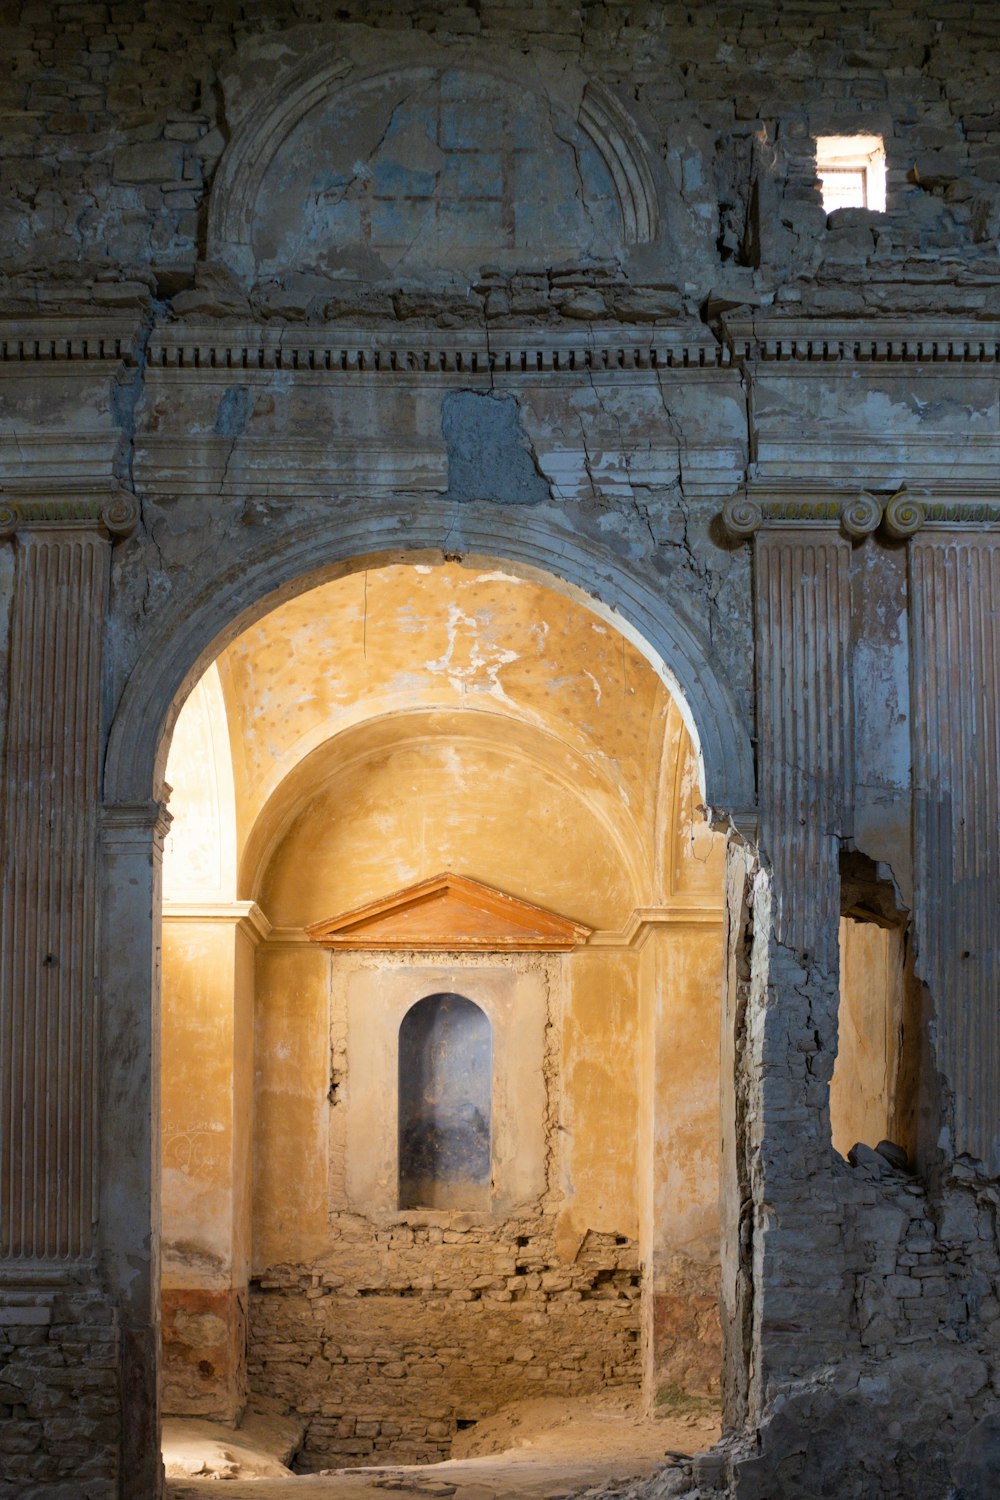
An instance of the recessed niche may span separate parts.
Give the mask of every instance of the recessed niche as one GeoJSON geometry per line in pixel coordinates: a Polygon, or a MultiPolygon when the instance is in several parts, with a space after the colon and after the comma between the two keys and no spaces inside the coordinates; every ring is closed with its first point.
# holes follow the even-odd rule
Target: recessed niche
{"type": "Polygon", "coordinates": [[[399,1032],[398,1095],[399,1207],[447,1210],[487,1210],[490,1205],[491,1153],[492,1031],[488,1017],[475,1003],[456,993],[439,993],[422,998],[404,1015],[399,1032]]]}

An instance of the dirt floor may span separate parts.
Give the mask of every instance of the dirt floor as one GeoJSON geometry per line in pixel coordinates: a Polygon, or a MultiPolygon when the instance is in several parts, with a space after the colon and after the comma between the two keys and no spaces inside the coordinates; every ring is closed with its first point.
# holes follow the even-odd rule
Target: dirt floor
{"type": "Polygon", "coordinates": [[[295,1476],[282,1463],[294,1441],[294,1428],[274,1419],[252,1418],[237,1432],[212,1423],[173,1420],[165,1424],[163,1448],[170,1500],[194,1500],[217,1491],[223,1480],[227,1497],[257,1500],[384,1500],[378,1492],[395,1491],[423,1500],[518,1500],[561,1500],[567,1496],[610,1494],[669,1465],[673,1455],[690,1454],[710,1446],[720,1435],[715,1412],[664,1413],[647,1418],[634,1394],[610,1391],[588,1399],[540,1398],[512,1405],[457,1436],[452,1460],[433,1465],[331,1470],[318,1475],[295,1476]]]}

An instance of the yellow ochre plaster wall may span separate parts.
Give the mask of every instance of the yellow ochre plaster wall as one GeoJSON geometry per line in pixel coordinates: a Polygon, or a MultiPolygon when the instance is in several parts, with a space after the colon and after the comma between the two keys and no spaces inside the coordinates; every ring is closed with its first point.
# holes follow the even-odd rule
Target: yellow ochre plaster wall
{"type": "Polygon", "coordinates": [[[230,644],[181,710],[167,774],[174,790],[164,965],[164,1121],[165,1327],[189,1332],[167,1407],[207,1411],[213,1379],[238,1405],[246,1368],[237,1347],[251,1278],[250,1400],[306,1412],[314,1464],[446,1453],[458,1408],[418,1350],[430,1335],[414,1324],[408,1393],[427,1407],[354,1451],[326,1409],[346,1411],[353,1387],[327,1370],[325,1396],[313,1392],[288,1349],[312,1349],[305,1329],[329,1298],[334,1321],[380,1286],[379,1317],[355,1329],[355,1385],[387,1409],[396,1399],[371,1340],[389,1337],[387,1287],[411,1321],[427,1297],[459,1298],[449,1342],[477,1348],[476,1318],[497,1319],[499,1351],[519,1328],[520,1367],[484,1355],[476,1401],[483,1410],[506,1389],[585,1389],[622,1379],[703,1390],[717,1382],[718,1056],[723,840],[702,821],[695,755],[678,709],[651,665],[623,636],[566,595],[493,569],[393,565],[337,580],[280,605],[230,644]],[[508,1080],[503,1098],[539,1099],[537,1169],[493,1186],[493,1215],[399,1214],[384,1192],[385,1163],[359,1173],[353,1154],[392,1131],[350,1129],[350,1110],[369,1100],[353,1058],[390,1056],[409,974],[418,999],[432,956],[367,957],[350,1012],[347,977],[354,955],[318,949],[303,928],[450,868],[596,929],[588,945],[561,956],[435,955],[470,996],[490,964],[506,1000],[494,1016],[508,1080]],[[207,1344],[220,1330],[198,1316],[228,1316],[229,1366],[207,1344]],[[227,1295],[230,1308],[172,1309],[180,1295],[227,1295]],[[428,1272],[423,1244],[452,1245],[447,1271],[428,1272]],[[344,1184],[380,1181],[367,1207],[344,1184]],[[396,1000],[382,999],[380,974],[393,970],[396,1000]],[[232,746],[228,771],[216,765],[219,742],[232,746]],[[199,1140],[179,1165],[186,1130],[199,1140]],[[508,992],[504,966],[523,975],[508,992]],[[358,1044],[362,1003],[368,1052],[358,1044]],[[213,864],[212,838],[228,852],[213,864]]]}

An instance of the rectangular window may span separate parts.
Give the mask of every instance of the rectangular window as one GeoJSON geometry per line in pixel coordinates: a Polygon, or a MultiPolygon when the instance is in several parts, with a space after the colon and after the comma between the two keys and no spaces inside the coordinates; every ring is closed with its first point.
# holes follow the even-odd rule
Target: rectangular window
{"type": "Polygon", "coordinates": [[[886,160],[882,138],[874,135],[820,137],[816,137],[816,160],[824,207],[827,213],[845,207],[863,207],[878,211],[886,211],[886,160]]]}

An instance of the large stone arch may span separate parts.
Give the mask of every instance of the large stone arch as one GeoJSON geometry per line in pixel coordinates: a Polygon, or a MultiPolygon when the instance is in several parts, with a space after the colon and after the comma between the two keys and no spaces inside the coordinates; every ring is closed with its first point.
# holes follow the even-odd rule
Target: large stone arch
{"type": "Polygon", "coordinates": [[[472,510],[458,518],[454,506],[429,506],[403,531],[397,512],[373,504],[340,517],[269,532],[249,550],[222,544],[217,571],[159,608],[124,686],[111,722],[103,779],[104,860],[101,893],[104,1129],[101,1148],[99,1246],[112,1294],[120,1299],[123,1333],[129,1345],[132,1397],[122,1453],[140,1494],[156,1492],[160,1198],[157,1142],[159,1043],[159,929],[164,773],[172,729],[184,697],[223,646],[275,605],[322,581],[387,562],[432,562],[445,558],[494,565],[568,592],[629,639],[648,659],[673,695],[698,753],[702,792],[719,822],[753,813],[754,781],[750,734],[736,694],[713,659],[706,632],[652,579],[580,536],[567,533],[543,511],[472,510]]]}
{"type": "MultiPolygon", "coordinates": [[[[396,538],[377,514],[336,525],[295,531],[263,543],[248,557],[240,557],[193,596],[179,600],[172,618],[158,617],[158,631],[130,674],[112,723],[105,766],[104,799],[108,805],[144,803],[160,794],[170,733],[183,696],[223,644],[277,603],[326,578],[388,561],[420,561],[455,553],[454,522],[425,516],[407,531],[407,547],[391,544],[396,538]]],[[[704,634],[667,596],[629,568],[584,540],[522,513],[514,526],[471,515],[461,528],[461,557],[502,564],[570,592],[619,630],[646,656],[674,695],[699,754],[702,791],[709,806],[720,816],[745,814],[754,804],[753,758],[749,734],[733,690],[718,669],[704,634]]]]}

